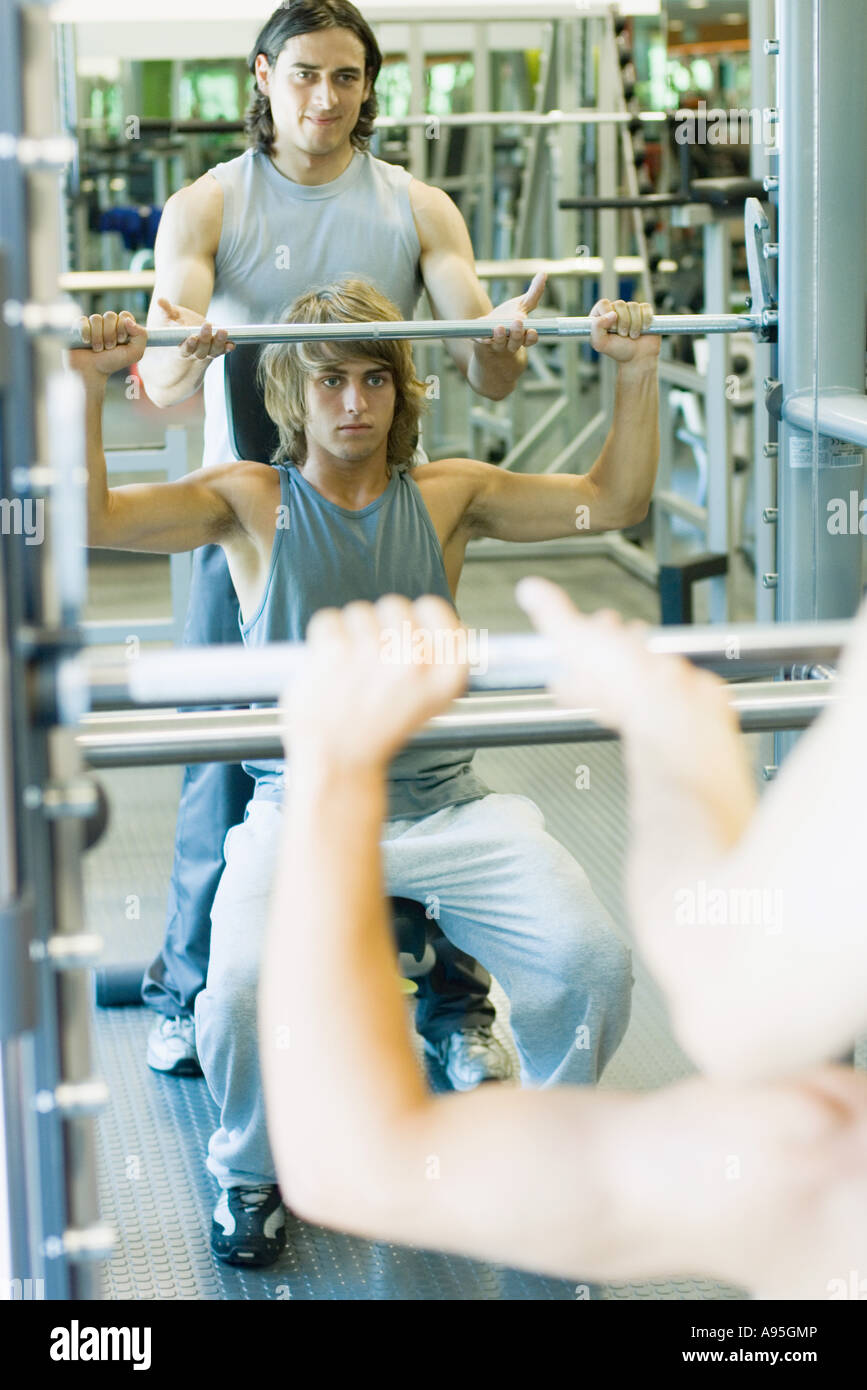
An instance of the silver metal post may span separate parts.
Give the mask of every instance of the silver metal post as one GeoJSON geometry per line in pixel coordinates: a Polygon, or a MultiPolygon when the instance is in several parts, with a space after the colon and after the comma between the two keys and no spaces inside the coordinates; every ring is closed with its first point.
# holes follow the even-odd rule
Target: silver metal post
{"type": "MultiPolygon", "coordinates": [[[[533,128],[527,139],[525,163],[518,209],[514,245],[515,256],[530,256],[533,251],[533,232],[538,216],[543,186],[546,145],[541,121],[538,119],[531,123],[533,128]]],[[[540,79],[537,87],[534,116],[541,118],[552,103],[556,85],[559,31],[554,21],[545,25],[545,42],[541,56],[540,79]]]]}
{"type": "MultiPolygon", "coordinates": [[[[19,983],[22,998],[35,991],[34,1019],[16,1023],[20,1092],[28,1100],[18,1136],[7,1129],[6,1139],[19,1146],[6,1156],[8,1164],[27,1168],[27,1179],[18,1190],[17,1224],[26,1223],[32,1271],[43,1276],[48,1298],[98,1298],[100,1278],[89,1258],[106,1249],[106,1234],[98,1222],[96,1152],[91,1113],[68,1106],[70,1090],[90,1078],[89,983],[81,959],[50,965],[49,944],[66,933],[81,936],[81,820],[66,814],[65,792],[80,769],[72,730],[42,728],[25,715],[28,699],[21,693],[16,712],[16,772],[19,780],[12,798],[20,861],[35,903],[30,919],[14,925],[25,947],[10,976],[19,983]],[[44,790],[51,787],[57,817],[49,823],[42,810],[44,790]]],[[[26,496],[41,486],[38,472],[27,478],[33,463],[64,474],[73,489],[81,487],[76,439],[82,416],[73,409],[66,376],[52,393],[48,383],[61,366],[57,340],[39,337],[23,346],[31,364],[32,388],[2,403],[20,427],[2,461],[10,485],[14,462],[17,490],[26,496]]],[[[0,126],[21,131],[35,142],[50,141],[57,131],[53,80],[51,20],[43,6],[5,5],[0,14],[13,17],[0,40],[0,126]]],[[[26,220],[7,198],[9,179],[4,173],[0,220],[9,217],[20,265],[15,284],[16,301],[47,306],[56,295],[61,215],[57,168],[47,160],[43,168],[13,171],[20,187],[26,186],[26,220]]],[[[66,495],[71,512],[48,518],[49,543],[40,546],[30,561],[17,557],[28,578],[27,614],[48,654],[59,628],[76,622],[75,600],[83,586],[82,555],[73,556],[78,498],[66,495]]],[[[10,664],[23,686],[20,657],[9,633],[10,664]]],[[[4,1084],[9,1085],[8,1052],[4,1054],[4,1084]]],[[[14,620],[25,622],[23,601],[14,620]]],[[[24,579],[16,575],[16,593],[24,589],[24,579]]],[[[20,336],[13,350],[21,354],[20,336]]]]}
{"type": "MultiPolygon", "coordinates": [[[[478,125],[471,140],[479,156],[477,171],[481,198],[477,206],[478,244],[476,248],[477,256],[494,257],[494,129],[504,121],[502,113],[497,121],[478,125]]],[[[474,103],[483,110],[489,110],[491,103],[491,55],[488,25],[481,23],[474,26],[474,64],[473,95],[474,103]]]]}
{"type": "MultiPolygon", "coordinates": [[[[755,615],[757,622],[773,621],[775,609],[775,592],[763,584],[762,575],[777,572],[777,526],[764,518],[777,507],[776,465],[764,450],[768,442],[776,442],[776,429],[765,408],[760,393],[760,382],[775,375],[772,360],[775,350],[770,344],[756,342],[754,362],[755,397],[752,434],[752,485],[755,568],[755,615]]],[[[765,41],[777,35],[774,20],[774,0],[750,0],[750,62],[752,107],[760,111],[777,106],[776,86],[777,58],[765,52],[765,41]]],[[[751,145],[751,177],[760,180],[776,170],[777,153],[762,142],[754,140],[751,145]]],[[[769,747],[765,761],[769,763],[774,759],[769,747]]],[[[772,227],[771,238],[776,238],[772,227]]]]}
{"type": "Polygon", "coordinates": [[[867,7],[844,0],[780,0],[779,69],[781,114],[779,267],[780,307],[779,364],[785,402],[794,396],[808,398],[808,418],[791,424],[784,405],[779,454],[779,560],[778,617],[788,620],[848,617],[860,602],[863,539],[852,519],[852,500],[863,496],[863,449],[826,436],[822,422],[812,418],[818,394],[832,387],[863,395],[867,266],[864,254],[864,231],[867,220],[867,166],[862,153],[867,135],[867,91],[863,79],[863,59],[867,46],[867,7]],[[850,524],[833,529],[833,514],[837,505],[850,524]]]}
{"type": "MultiPolygon", "coordinates": [[[[709,550],[731,557],[731,517],[733,467],[728,393],[727,388],[731,360],[727,338],[711,337],[708,346],[707,379],[705,398],[705,414],[707,449],[707,542],[709,550]]],[[[712,313],[722,313],[728,306],[731,278],[731,220],[723,215],[712,216],[703,229],[705,307],[712,313]]],[[[730,616],[733,575],[710,578],[710,621],[727,622],[730,616]]]]}
{"type": "MultiPolygon", "coordinates": [[[[599,33],[597,103],[603,108],[614,100],[616,92],[621,88],[613,16],[609,11],[604,16],[592,26],[599,33]]],[[[619,250],[620,214],[615,208],[600,210],[597,219],[598,248],[592,248],[605,259],[605,267],[600,282],[600,297],[615,301],[619,296],[619,282],[614,263],[619,250]]],[[[596,194],[600,197],[610,197],[618,194],[618,141],[616,127],[607,123],[600,126],[597,132],[596,155],[596,194]]],[[[604,357],[599,360],[600,382],[600,408],[609,420],[613,412],[617,367],[613,360],[604,357]]]]}
{"type": "MultiPolygon", "coordinates": [[[[423,114],[426,97],[426,72],[422,25],[412,23],[409,27],[408,61],[410,76],[410,98],[411,114],[407,121],[410,131],[409,141],[410,171],[420,181],[426,181],[428,176],[426,129],[430,127],[431,117],[423,114]]],[[[383,129],[389,124],[386,120],[378,123],[383,129]]],[[[403,124],[407,117],[398,122],[403,124]]]]}
{"type": "MultiPolygon", "coordinates": [[[[5,978],[0,983],[0,1287],[5,1297],[13,1279],[32,1278],[33,1268],[28,1247],[26,1148],[22,1133],[25,1103],[20,1046],[16,1036],[23,1018],[8,1019],[6,1007],[23,988],[27,994],[26,982],[9,978],[16,964],[13,951],[6,949],[8,940],[19,928],[14,915],[19,896],[16,844],[14,826],[15,792],[10,676],[6,656],[9,648],[4,577],[0,568],[0,917],[4,918],[3,962],[5,978]]],[[[32,998],[29,1012],[35,1012],[32,998]]],[[[32,1028],[33,1016],[26,1021],[32,1028]]]]}

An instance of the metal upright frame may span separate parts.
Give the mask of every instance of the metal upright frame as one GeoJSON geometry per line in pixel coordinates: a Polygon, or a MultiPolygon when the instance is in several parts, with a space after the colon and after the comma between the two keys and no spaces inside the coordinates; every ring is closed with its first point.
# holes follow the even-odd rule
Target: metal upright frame
{"type": "MultiPolygon", "coordinates": [[[[59,347],[50,338],[29,339],[21,328],[0,333],[0,490],[7,501],[44,500],[47,523],[43,544],[28,546],[22,534],[3,535],[0,547],[0,782],[4,809],[0,846],[0,1064],[6,1165],[0,1219],[6,1242],[3,1263],[22,1288],[28,1279],[49,1299],[99,1298],[100,1284],[94,1260],[109,1253],[112,1234],[99,1225],[93,1112],[105,1101],[104,1087],[90,1075],[90,991],[84,968],[94,960],[98,943],[83,932],[80,860],[84,845],[82,817],[95,809],[95,788],[85,779],[72,731],[60,727],[51,713],[53,679],[60,660],[79,645],[76,627],[85,574],[80,399],[61,374],[59,347]],[[37,687],[45,698],[45,715],[37,720],[32,703],[37,687]]],[[[48,95],[56,90],[52,29],[44,7],[11,2],[0,8],[0,132],[9,137],[0,164],[0,254],[6,270],[0,301],[47,306],[56,301],[60,250],[58,116],[48,95]]]]}
{"type": "Polygon", "coordinates": [[[864,236],[867,223],[867,166],[863,157],[867,131],[867,92],[862,75],[867,42],[867,7],[838,0],[780,0],[779,54],[782,133],[779,182],[779,365],[782,405],[778,467],[779,507],[779,575],[776,615],[781,621],[851,616],[862,598],[862,538],[857,525],[846,534],[832,534],[827,526],[829,501],[863,496],[867,414],[865,394],[865,302],[867,287],[864,236]]]}
{"type": "MultiPolygon", "coordinates": [[[[757,389],[753,413],[752,486],[755,572],[755,617],[760,622],[771,621],[775,614],[775,588],[777,577],[777,487],[775,458],[777,450],[776,423],[761,407],[757,389]]],[[[751,87],[753,107],[758,110],[776,108],[776,61],[772,51],[776,44],[775,0],[750,0],[751,87]]],[[[775,208],[778,174],[776,149],[770,150],[755,141],[751,147],[751,177],[764,180],[767,201],[775,208]]],[[[778,345],[757,343],[754,350],[754,377],[757,384],[777,377],[778,345]]],[[[772,227],[772,240],[777,240],[772,227]]]]}

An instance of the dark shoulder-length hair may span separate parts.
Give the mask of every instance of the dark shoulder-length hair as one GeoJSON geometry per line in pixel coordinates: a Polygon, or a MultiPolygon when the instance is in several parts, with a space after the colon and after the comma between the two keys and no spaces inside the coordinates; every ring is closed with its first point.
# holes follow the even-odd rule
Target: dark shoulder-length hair
{"type": "MultiPolygon", "coordinates": [[[[378,109],[375,86],[382,64],[382,54],[374,33],[358,9],[348,0],[286,0],[270,17],[260,32],[248,58],[248,69],[255,75],[255,60],[261,52],[272,67],[289,39],[307,33],[338,28],[350,30],[359,38],[365,50],[365,75],[372,85],[370,95],[362,105],[359,120],[351,136],[353,147],[365,151],[373,132],[378,109]]],[[[273,154],[275,131],[269,98],[255,87],[245,118],[245,127],[249,144],[268,155],[273,154]]]]}

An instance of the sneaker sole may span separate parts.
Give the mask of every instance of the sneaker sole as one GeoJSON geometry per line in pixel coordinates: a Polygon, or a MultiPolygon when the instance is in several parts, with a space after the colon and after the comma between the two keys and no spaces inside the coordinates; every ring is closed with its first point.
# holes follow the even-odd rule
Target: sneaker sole
{"type": "Polygon", "coordinates": [[[216,1247],[212,1240],[211,1245],[211,1251],[214,1257],[222,1263],[237,1267],[256,1268],[263,1268],[274,1264],[279,1260],[285,1249],[285,1240],[280,1248],[272,1253],[246,1250],[232,1250],[222,1251],[216,1247]]]}
{"type": "Polygon", "coordinates": [[[146,1061],[149,1068],[164,1076],[187,1077],[199,1077],[203,1075],[202,1069],[199,1063],[191,1059],[181,1059],[169,1067],[162,1066],[152,1061],[149,1056],[146,1061]]]}
{"type": "Polygon", "coordinates": [[[503,1078],[490,1076],[486,1076],[475,1081],[457,1083],[446,1071],[444,1075],[455,1092],[466,1093],[477,1089],[482,1086],[491,1085],[503,1085],[513,1078],[503,1078]]]}

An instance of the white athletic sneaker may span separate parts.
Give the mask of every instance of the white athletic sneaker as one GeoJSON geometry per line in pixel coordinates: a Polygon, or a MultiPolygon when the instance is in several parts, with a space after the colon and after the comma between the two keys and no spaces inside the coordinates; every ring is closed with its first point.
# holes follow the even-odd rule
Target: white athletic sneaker
{"type": "Polygon", "coordinates": [[[196,1049],[194,1019],[190,1016],[169,1017],[161,1014],[155,1022],[148,1036],[147,1053],[147,1063],[153,1069],[166,1075],[181,1076],[200,1076],[202,1072],[196,1049]]]}
{"type": "Polygon", "coordinates": [[[502,1082],[512,1079],[513,1070],[509,1054],[492,1032],[490,1027],[480,1026],[456,1031],[436,1044],[424,1040],[424,1051],[437,1062],[455,1091],[471,1091],[483,1083],[502,1082]]]}

